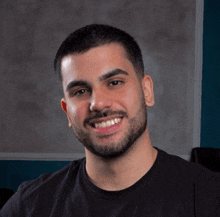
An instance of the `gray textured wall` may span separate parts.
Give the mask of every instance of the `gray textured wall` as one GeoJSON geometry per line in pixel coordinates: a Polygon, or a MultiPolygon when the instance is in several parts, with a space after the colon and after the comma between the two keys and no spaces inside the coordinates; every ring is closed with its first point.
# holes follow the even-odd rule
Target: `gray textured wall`
{"type": "Polygon", "coordinates": [[[61,111],[60,102],[62,95],[62,89],[53,70],[53,59],[60,44],[72,31],[87,24],[100,23],[113,25],[130,33],[138,42],[142,48],[146,70],[153,78],[156,103],[154,107],[148,109],[149,117],[149,128],[153,145],[177,155],[187,155],[193,146],[193,119],[195,56],[195,35],[196,1],[188,0],[138,0],[134,1],[128,0],[113,1],[101,0],[15,0],[2,0],[0,10],[1,26],[0,39],[1,47],[0,67],[1,89],[1,107],[0,111],[1,125],[1,137],[0,152],[43,153],[84,153],[83,147],[74,136],[72,130],[68,128],[65,114],[61,111]]]}

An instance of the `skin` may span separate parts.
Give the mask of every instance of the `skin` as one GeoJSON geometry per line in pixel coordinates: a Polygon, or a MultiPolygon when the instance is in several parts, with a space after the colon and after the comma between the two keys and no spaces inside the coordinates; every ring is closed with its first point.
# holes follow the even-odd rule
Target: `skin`
{"type": "Polygon", "coordinates": [[[102,189],[111,191],[122,190],[132,185],[147,173],[152,166],[157,156],[157,150],[152,147],[146,122],[146,107],[154,106],[153,83],[150,75],[145,75],[142,79],[138,78],[133,66],[126,56],[124,48],[120,45],[116,43],[112,43],[93,48],[84,53],[78,54],[73,54],[63,57],[61,64],[61,69],[63,81],[63,85],[64,97],[61,101],[61,106],[67,116],[69,126],[73,129],[76,136],[85,146],[86,162],[86,170],[88,177],[92,183],[102,189]],[[113,128],[109,127],[109,132],[99,128],[94,129],[94,123],[110,120],[115,118],[122,118],[121,122],[113,128]],[[136,139],[126,148],[125,140],[131,141],[130,134],[141,127],[143,128],[136,139]],[[88,141],[92,141],[90,145],[88,141]],[[103,116],[104,112],[107,115],[103,116]],[[92,150],[91,146],[95,147],[92,150]]]}

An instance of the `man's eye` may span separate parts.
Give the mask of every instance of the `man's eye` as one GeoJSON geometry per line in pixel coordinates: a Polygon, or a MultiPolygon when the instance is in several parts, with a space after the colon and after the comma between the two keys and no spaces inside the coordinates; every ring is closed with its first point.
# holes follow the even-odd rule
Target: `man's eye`
{"type": "Polygon", "coordinates": [[[122,83],[123,83],[123,82],[119,80],[117,80],[110,82],[110,84],[108,85],[112,86],[116,86],[122,83]]]}
{"type": "Polygon", "coordinates": [[[82,95],[88,92],[88,90],[86,89],[81,89],[79,90],[73,93],[75,94],[72,95],[76,96],[79,95],[77,96],[82,95]]]}

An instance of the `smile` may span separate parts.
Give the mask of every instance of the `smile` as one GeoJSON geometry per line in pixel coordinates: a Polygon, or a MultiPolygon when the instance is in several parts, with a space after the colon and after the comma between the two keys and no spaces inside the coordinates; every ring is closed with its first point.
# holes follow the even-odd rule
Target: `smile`
{"type": "Polygon", "coordinates": [[[118,123],[123,119],[121,118],[116,118],[106,121],[104,121],[100,123],[95,123],[94,122],[93,127],[98,128],[103,128],[108,127],[114,125],[118,123]]]}

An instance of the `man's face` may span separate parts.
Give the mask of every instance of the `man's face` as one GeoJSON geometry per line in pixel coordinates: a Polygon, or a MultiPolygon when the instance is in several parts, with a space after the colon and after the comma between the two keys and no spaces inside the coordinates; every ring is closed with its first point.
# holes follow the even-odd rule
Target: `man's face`
{"type": "Polygon", "coordinates": [[[61,66],[63,81],[64,98],[61,101],[62,108],[66,112],[69,124],[74,131],[77,138],[82,142],[86,149],[96,155],[106,158],[111,158],[119,156],[126,152],[145,131],[147,126],[145,98],[141,83],[138,79],[132,64],[127,58],[123,47],[115,43],[109,44],[93,48],[86,52],[81,54],[74,54],[66,56],[62,59],[61,66]]]}

